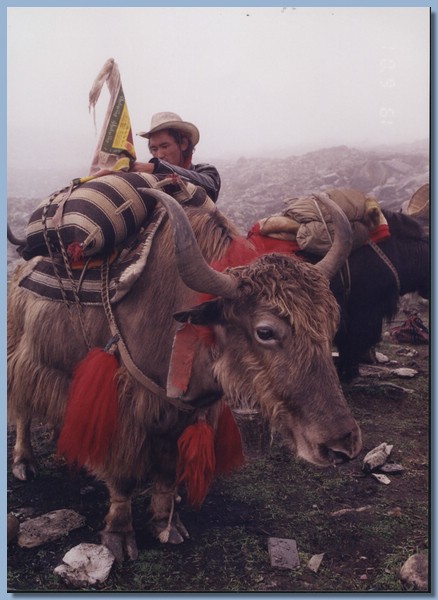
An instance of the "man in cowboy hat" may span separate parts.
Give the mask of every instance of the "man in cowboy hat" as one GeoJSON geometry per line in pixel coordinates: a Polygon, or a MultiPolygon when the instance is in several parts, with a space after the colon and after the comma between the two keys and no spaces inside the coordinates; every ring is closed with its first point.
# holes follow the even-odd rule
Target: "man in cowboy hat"
{"type": "Polygon", "coordinates": [[[137,134],[149,140],[149,149],[153,157],[148,163],[135,162],[130,171],[153,173],[176,173],[196,185],[203,187],[211,199],[216,203],[221,183],[219,173],[214,166],[207,164],[192,165],[192,157],[194,149],[199,140],[199,131],[196,126],[191,123],[183,121],[178,114],[170,112],[162,112],[153,114],[149,131],[137,134]]]}

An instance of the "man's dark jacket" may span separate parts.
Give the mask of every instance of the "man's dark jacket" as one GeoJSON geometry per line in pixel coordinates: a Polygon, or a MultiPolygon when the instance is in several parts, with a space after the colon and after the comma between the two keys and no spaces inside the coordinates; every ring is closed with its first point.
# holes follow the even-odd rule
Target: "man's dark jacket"
{"type": "Polygon", "coordinates": [[[217,170],[214,166],[207,164],[203,164],[193,165],[188,169],[173,165],[157,158],[152,158],[149,162],[154,164],[154,174],[159,173],[175,173],[194,184],[204,188],[210,198],[215,202],[217,201],[221,184],[220,176],[217,170]]]}

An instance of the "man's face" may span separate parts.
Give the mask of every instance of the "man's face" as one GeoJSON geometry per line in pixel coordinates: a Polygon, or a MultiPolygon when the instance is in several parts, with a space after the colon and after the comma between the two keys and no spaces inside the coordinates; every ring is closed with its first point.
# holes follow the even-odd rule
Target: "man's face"
{"type": "Polygon", "coordinates": [[[180,146],[171,135],[167,131],[163,130],[164,131],[159,131],[151,135],[149,139],[149,148],[153,157],[163,160],[175,166],[182,166],[183,160],[182,152],[187,148],[187,141],[184,137],[180,146]]]}

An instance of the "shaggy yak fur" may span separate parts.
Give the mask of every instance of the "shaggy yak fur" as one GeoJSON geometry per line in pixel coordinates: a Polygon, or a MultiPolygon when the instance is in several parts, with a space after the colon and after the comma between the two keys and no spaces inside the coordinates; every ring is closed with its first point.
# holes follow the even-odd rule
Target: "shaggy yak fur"
{"type": "Polygon", "coordinates": [[[422,298],[429,298],[430,282],[430,256],[429,237],[425,235],[420,224],[408,215],[384,210],[384,215],[388,223],[391,235],[377,244],[394,266],[398,274],[400,282],[400,290],[398,289],[396,279],[392,271],[377,253],[366,244],[352,253],[348,260],[351,281],[348,295],[339,275],[332,280],[332,289],[341,307],[341,322],[335,340],[339,353],[338,373],[343,380],[348,381],[359,375],[359,361],[381,340],[383,321],[391,322],[398,312],[400,296],[417,291],[422,298]]]}
{"type": "MultiPolygon", "coordinates": [[[[187,287],[180,278],[176,263],[172,228],[167,218],[153,243],[147,268],[128,295],[113,308],[116,321],[136,365],[161,387],[165,388],[174,335],[178,324],[172,316],[211,329],[213,344],[200,343],[196,350],[190,382],[186,395],[189,410],[182,410],[153,394],[134,378],[122,363],[117,376],[118,422],[106,454],[99,465],[84,463],[94,475],[106,483],[110,494],[110,506],[102,539],[119,560],[137,557],[137,550],[131,515],[131,497],[134,492],[147,488],[151,491],[150,522],[152,532],[163,541],[179,543],[188,535],[173,506],[178,493],[176,481],[177,443],[184,430],[204,415],[209,424],[216,428],[225,400],[231,406],[258,406],[284,436],[286,442],[298,455],[316,465],[327,466],[355,457],[361,449],[360,431],[345,402],[331,356],[331,344],[339,319],[338,309],[329,288],[329,281],[317,267],[283,255],[269,255],[256,259],[248,265],[228,269],[228,279],[237,279],[238,285],[235,297],[205,297],[187,287]],[[200,407],[207,396],[211,405],[200,407]]],[[[76,307],[38,297],[18,285],[20,266],[10,286],[8,325],[8,388],[9,418],[17,433],[13,469],[14,474],[23,480],[35,474],[37,469],[30,441],[30,430],[33,417],[51,423],[56,431],[61,430],[75,366],[87,355],[88,349],[82,336],[76,307]]],[[[202,253],[208,263],[223,264],[228,251],[234,246],[241,255],[230,264],[246,263],[253,252],[231,223],[216,209],[212,212],[189,208],[185,210],[202,253]]],[[[93,347],[104,348],[111,336],[102,306],[83,306],[83,319],[93,347]]]]}

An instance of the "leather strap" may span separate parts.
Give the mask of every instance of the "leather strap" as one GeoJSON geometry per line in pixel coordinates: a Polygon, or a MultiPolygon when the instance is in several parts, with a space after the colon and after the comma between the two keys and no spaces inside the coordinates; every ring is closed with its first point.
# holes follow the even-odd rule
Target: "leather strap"
{"type": "Polygon", "coordinates": [[[102,300],[104,308],[113,338],[113,343],[116,344],[125,367],[134,379],[154,394],[163,399],[168,401],[180,410],[189,411],[195,410],[194,408],[178,398],[173,398],[169,397],[164,389],[144,374],[134,362],[125,343],[117,326],[111,307],[109,296],[109,276],[108,259],[102,263],[101,271],[102,281],[102,300]]]}
{"type": "Polygon", "coordinates": [[[401,287],[398,273],[395,267],[389,258],[375,242],[369,239],[369,244],[371,248],[375,251],[392,272],[396,281],[398,292],[400,294],[401,287]]]}

